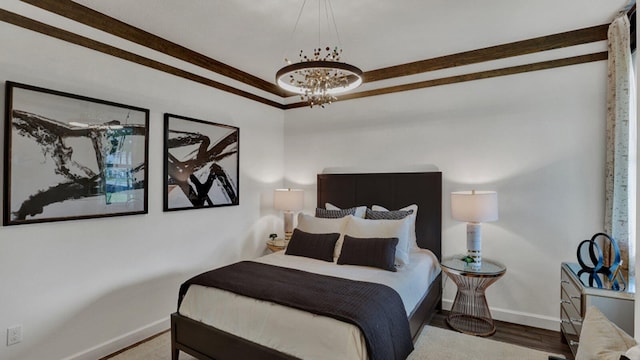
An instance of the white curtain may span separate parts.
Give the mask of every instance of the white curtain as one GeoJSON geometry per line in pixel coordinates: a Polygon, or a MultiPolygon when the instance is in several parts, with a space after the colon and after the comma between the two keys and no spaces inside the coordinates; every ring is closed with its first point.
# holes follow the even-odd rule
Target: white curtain
{"type": "Polygon", "coordinates": [[[626,279],[635,272],[635,229],[636,169],[636,110],[635,79],[630,48],[630,25],[626,14],[620,14],[610,25],[608,31],[608,81],[607,104],[606,137],[606,178],[605,185],[606,189],[605,231],[618,241],[623,262],[623,273],[626,279]]]}

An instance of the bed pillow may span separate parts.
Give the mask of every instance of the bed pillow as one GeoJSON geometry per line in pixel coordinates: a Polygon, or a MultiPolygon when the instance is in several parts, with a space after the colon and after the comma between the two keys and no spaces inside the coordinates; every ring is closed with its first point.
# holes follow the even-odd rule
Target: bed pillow
{"type": "Polygon", "coordinates": [[[315,217],[322,218],[340,218],[355,214],[356,209],[354,206],[353,208],[345,209],[332,210],[320,208],[316,208],[315,215],[315,217]]]}
{"type": "Polygon", "coordinates": [[[413,213],[413,210],[404,210],[386,211],[388,210],[383,211],[379,211],[368,209],[366,211],[365,219],[380,220],[398,220],[403,219],[413,213]]]}
{"type": "MultiPolygon", "coordinates": [[[[365,218],[366,211],[367,207],[365,206],[357,206],[354,214],[353,215],[360,218],[365,218]]],[[[325,208],[328,210],[341,210],[340,208],[330,203],[325,203],[325,208]]]]}
{"type": "MultiPolygon", "coordinates": [[[[411,226],[411,221],[410,216],[400,220],[379,220],[361,219],[350,215],[349,220],[346,224],[344,232],[345,236],[349,236],[359,238],[398,238],[398,243],[396,247],[395,262],[396,266],[403,266],[409,263],[409,242],[410,238],[409,234],[411,226]]],[[[339,239],[336,249],[341,250],[343,239],[339,239]]],[[[337,256],[339,259],[340,252],[337,256]]]]}
{"type": "Polygon", "coordinates": [[[398,238],[356,238],[345,235],[343,241],[340,256],[336,263],[340,265],[357,265],[373,267],[395,272],[396,271],[395,260],[396,247],[398,243],[398,238]]]}
{"type": "Polygon", "coordinates": [[[294,230],[285,252],[285,255],[290,255],[301,256],[325,261],[332,262],[334,253],[335,245],[341,233],[316,234],[308,233],[295,228],[294,230]]]}
{"type": "MultiPolygon", "coordinates": [[[[419,249],[419,246],[417,244],[417,239],[415,227],[417,225],[415,224],[418,210],[418,206],[415,204],[413,204],[400,209],[397,211],[410,211],[408,210],[414,211],[408,216],[412,217],[412,221],[410,233],[410,248],[415,249],[419,249]]],[[[372,208],[373,211],[390,211],[385,208],[381,206],[377,205],[373,205],[372,208]]]]}
{"type": "Polygon", "coordinates": [[[316,234],[338,233],[342,233],[344,229],[344,226],[348,220],[348,217],[334,219],[324,218],[318,218],[311,215],[305,214],[301,212],[298,216],[297,228],[305,232],[316,234]]]}

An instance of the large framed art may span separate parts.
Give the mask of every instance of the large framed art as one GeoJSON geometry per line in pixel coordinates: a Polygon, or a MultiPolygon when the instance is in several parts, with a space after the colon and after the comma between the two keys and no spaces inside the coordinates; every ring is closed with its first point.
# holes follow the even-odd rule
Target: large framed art
{"type": "Polygon", "coordinates": [[[3,225],[9,225],[147,213],[148,145],[149,110],[127,105],[7,81],[6,92],[4,180],[4,204],[3,225]]]}
{"type": "Polygon", "coordinates": [[[171,114],[165,114],[164,121],[165,134],[164,151],[165,155],[164,170],[164,210],[167,211],[238,205],[239,201],[239,127],[214,123],[171,114]]]}

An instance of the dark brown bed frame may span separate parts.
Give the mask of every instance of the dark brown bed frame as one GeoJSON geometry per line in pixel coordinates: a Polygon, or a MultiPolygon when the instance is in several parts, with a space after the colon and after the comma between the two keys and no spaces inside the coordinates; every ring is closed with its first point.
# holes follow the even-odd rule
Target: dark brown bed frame
{"type": "MultiPolygon", "coordinates": [[[[424,172],[419,173],[330,174],[318,174],[317,179],[317,205],[322,208],[327,201],[341,208],[365,205],[369,207],[379,205],[392,210],[415,204],[419,205],[416,221],[416,231],[419,247],[429,249],[441,260],[442,189],[442,172],[424,172]]],[[[180,350],[202,360],[251,359],[298,359],[292,356],[252,342],[183,316],[176,312],[171,315],[171,342],[172,360],[178,360],[180,350]]],[[[423,324],[440,308],[442,291],[442,277],[441,273],[430,286],[428,291],[409,318],[411,333],[415,340],[423,324]]]]}

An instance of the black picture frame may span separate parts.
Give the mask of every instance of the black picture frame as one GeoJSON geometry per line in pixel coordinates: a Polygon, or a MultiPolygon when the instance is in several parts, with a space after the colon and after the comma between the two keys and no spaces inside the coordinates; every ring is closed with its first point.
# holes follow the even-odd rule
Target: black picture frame
{"type": "Polygon", "coordinates": [[[201,120],[173,114],[165,113],[164,118],[164,211],[171,211],[239,205],[240,130],[238,127],[201,120]]]}
{"type": "Polygon", "coordinates": [[[7,81],[6,85],[3,226],[11,225],[105,217],[139,214],[146,214],[148,210],[148,142],[149,110],[133,106],[7,81]]]}

